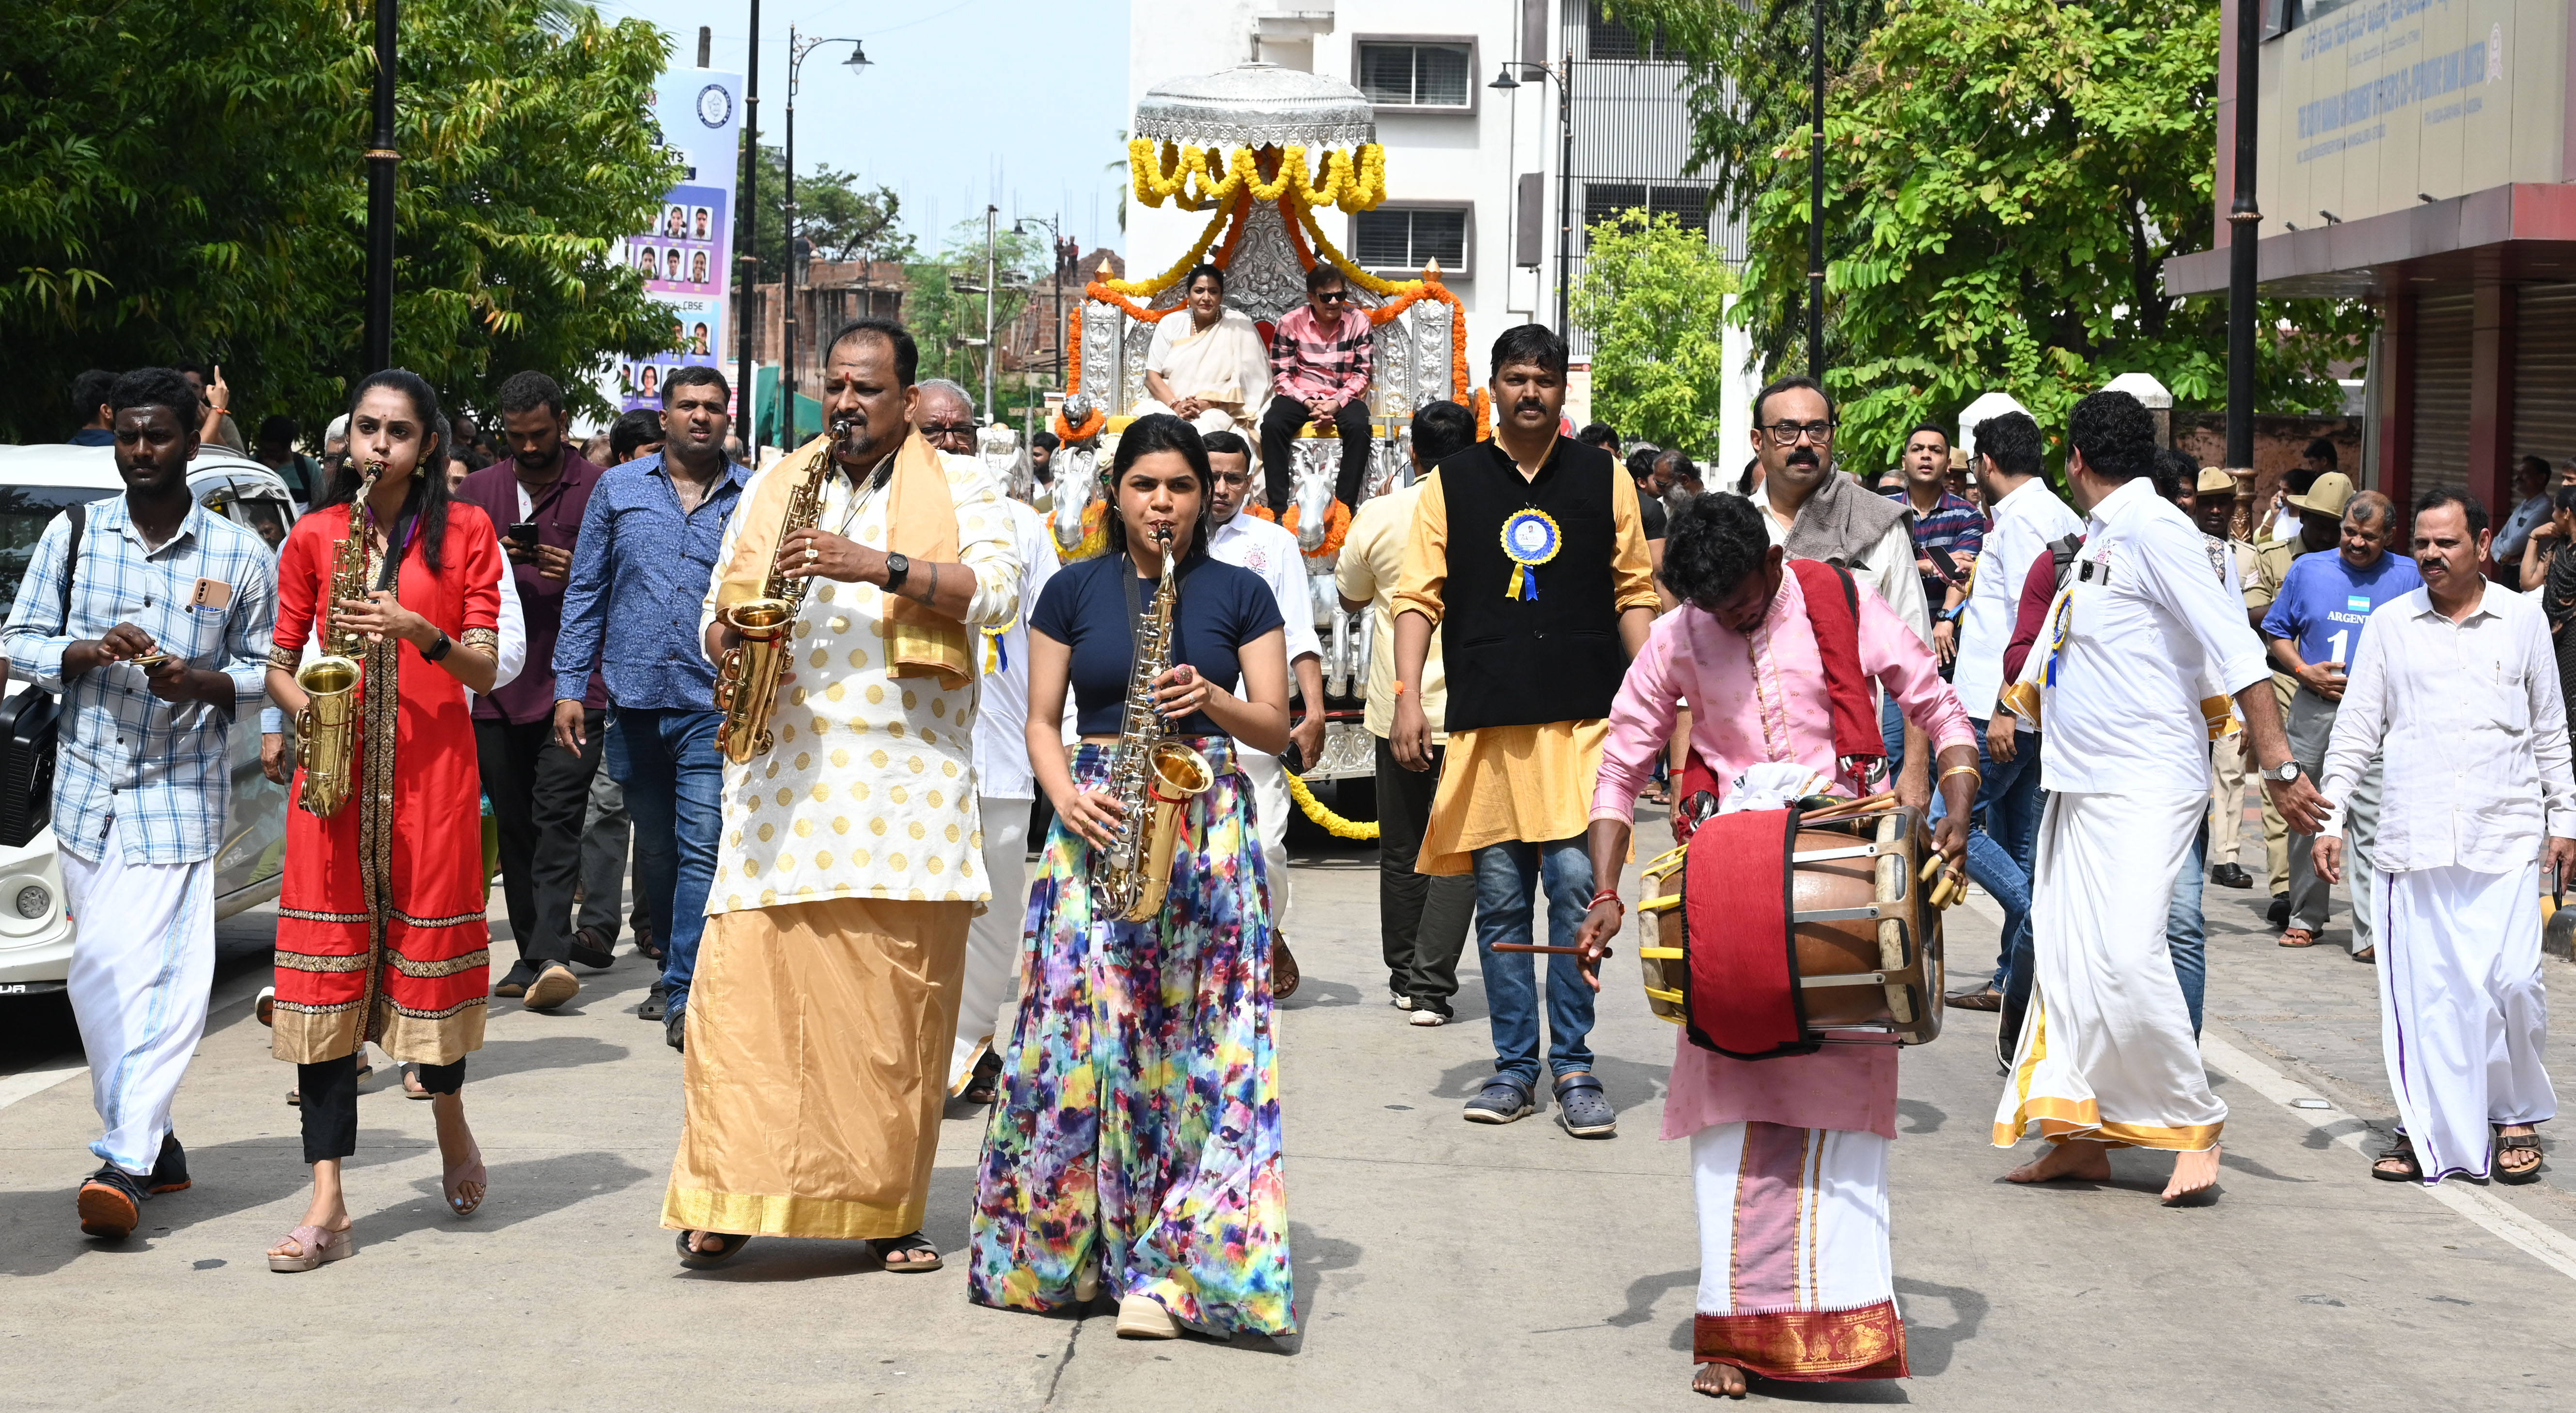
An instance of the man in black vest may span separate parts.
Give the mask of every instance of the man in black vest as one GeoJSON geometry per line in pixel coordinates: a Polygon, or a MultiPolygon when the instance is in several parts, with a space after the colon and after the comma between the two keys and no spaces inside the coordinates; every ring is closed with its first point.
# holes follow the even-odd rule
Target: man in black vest
{"type": "MultiPolygon", "coordinates": [[[[1571,948],[1596,890],[1584,838],[1611,705],[1632,656],[1643,648],[1657,603],[1634,484],[1609,453],[1558,435],[1568,353],[1561,337],[1533,323],[1505,331],[1493,345],[1491,394],[1498,421],[1494,438],[1443,459],[1421,489],[1394,604],[1397,682],[1390,749],[1408,770],[1428,768],[1431,730],[1416,690],[1436,628],[1447,672],[1446,753],[1417,866],[1423,875],[1475,875],[1478,937],[1496,1052],[1496,1073],[1465,1109],[1468,1121],[1505,1124],[1534,1112],[1539,1070],[1540,998],[1531,954],[1496,948],[1531,944],[1535,899],[1544,891],[1552,944],[1571,948]]],[[[1566,1131],[1581,1138],[1615,1134],[1616,1113],[1594,1074],[1587,1039],[1595,998],[1572,954],[1550,957],[1545,998],[1553,1090],[1566,1131]]]]}

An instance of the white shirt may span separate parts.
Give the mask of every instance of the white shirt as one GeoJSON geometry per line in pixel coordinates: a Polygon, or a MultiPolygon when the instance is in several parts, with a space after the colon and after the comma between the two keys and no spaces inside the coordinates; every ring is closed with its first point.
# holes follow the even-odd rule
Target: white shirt
{"type": "Polygon", "coordinates": [[[1212,558],[1252,571],[1270,586],[1285,621],[1285,653],[1291,665],[1302,656],[1320,657],[1321,651],[1305,560],[1293,532],[1246,512],[1238,512],[1233,519],[1217,526],[1210,538],[1208,549],[1212,558]]]}
{"type": "MultiPolygon", "coordinates": [[[[2183,793],[2210,788],[2207,724],[2198,704],[2211,684],[2229,696],[2269,677],[2264,650],[2222,574],[2213,572],[2208,539],[2181,511],[2156,494],[2151,478],[2141,476],[2123,484],[2094,507],[2069,591],[2062,644],[2054,650],[2054,684],[2043,686],[2042,783],[2046,789],[2084,793],[2183,793]]],[[[2035,661],[2050,656],[2054,621],[2032,650],[2035,661]]]]}
{"type": "Polygon", "coordinates": [[[1004,504],[1011,521],[1010,533],[1022,568],[1018,611],[1000,633],[979,629],[975,646],[982,678],[982,694],[972,733],[978,795],[991,799],[1031,800],[1035,797],[1033,773],[1025,736],[1029,686],[1027,618],[1035,609],[1040,594],[1061,565],[1044,521],[1027,504],[1011,499],[1004,504]]]}
{"type": "MultiPolygon", "coordinates": [[[[1855,581],[1872,587],[1928,647],[1931,640],[1931,625],[1919,575],[1915,568],[1913,543],[1908,520],[1900,518],[1879,541],[1864,554],[1865,566],[1851,566],[1855,581]]],[[[1758,487],[1751,498],[1762,514],[1770,545],[1785,545],[1791,528],[1774,511],[1758,487]]],[[[1856,487],[1857,493],[1877,495],[1866,487],[1856,487]]]]}
{"type": "Polygon", "coordinates": [[[2542,834],[2576,839],[2576,799],[2563,697],[2547,621],[2537,600],[2490,583],[2464,621],[2455,623],[2432,607],[2428,589],[2418,588],[2372,612],[2355,657],[2328,747],[2320,789],[2331,805],[2323,834],[2342,835],[2344,803],[2375,752],[2383,755],[2384,775],[2373,862],[2384,873],[2454,866],[2493,874],[2514,871],[2534,861],[2542,834]]]}
{"type": "Polygon", "coordinates": [[[2020,593],[2033,563],[2048,552],[2050,542],[2083,531],[2083,523],[2049,488],[2042,477],[2033,476],[1996,502],[1975,568],[1971,589],[1960,622],[1952,684],[1970,718],[1981,721],[1991,718],[2003,681],[2003,657],[2014,629],[2020,593]]]}

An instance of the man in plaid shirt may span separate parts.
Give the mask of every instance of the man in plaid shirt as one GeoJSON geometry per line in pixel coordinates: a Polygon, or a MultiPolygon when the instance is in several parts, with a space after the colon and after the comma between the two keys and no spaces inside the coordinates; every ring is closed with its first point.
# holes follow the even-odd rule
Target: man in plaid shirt
{"type": "Polygon", "coordinates": [[[1909,431],[1899,469],[1904,487],[1890,496],[1905,501],[1913,512],[1911,532],[1926,604],[1934,624],[1932,647],[1946,670],[1957,651],[1957,620],[1968,593],[1970,570],[1981,550],[1987,523],[1982,510],[1947,488],[1950,453],[1948,433],[1928,421],[1909,431]],[[1952,568],[1945,570],[1932,552],[1936,547],[1947,555],[1952,568]]]}
{"type": "Polygon", "coordinates": [[[128,492],[59,515],[40,537],[0,637],[15,674],[64,696],[51,810],[72,916],[84,924],[67,983],[91,1071],[94,1103],[107,1131],[91,1150],[105,1161],[76,1200],[84,1232],[121,1239],[137,1225],[141,1200],[190,1186],[184,1153],[170,1126],[171,1103],[204,1028],[214,955],[214,872],[230,799],[229,730],[239,711],[260,704],[276,614],[275,559],[254,531],[193,502],[186,468],[199,447],[200,400],[176,371],[154,368],[125,373],[111,395],[116,462],[128,492]]]}
{"type": "Polygon", "coordinates": [[[1337,429],[1343,447],[1335,494],[1346,507],[1357,504],[1370,449],[1371,423],[1365,396],[1371,380],[1372,327],[1366,312],[1355,305],[1342,272],[1320,260],[1306,274],[1307,303],[1280,316],[1271,344],[1273,395],[1259,422],[1266,500],[1275,518],[1285,512],[1291,492],[1291,446],[1306,424],[1337,429]]]}

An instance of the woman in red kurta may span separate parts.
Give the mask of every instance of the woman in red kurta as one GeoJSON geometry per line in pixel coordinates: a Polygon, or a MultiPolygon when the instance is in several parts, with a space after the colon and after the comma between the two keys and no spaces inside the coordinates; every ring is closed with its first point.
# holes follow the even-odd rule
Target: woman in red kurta
{"type": "Polygon", "coordinates": [[[347,798],[326,819],[306,808],[307,775],[299,767],[293,784],[278,932],[274,1054],[298,1064],[305,1151],[316,1181],[306,1221],[270,1251],[272,1269],[301,1271],[355,1252],[340,1186],[341,1160],[355,1153],[357,1056],[365,1040],[418,1067],[422,1087],[431,1091],[450,1207],[462,1217],[481,1203],[487,1179],[460,1103],[464,1056],[481,1046],[487,988],[488,941],[476,754],[467,691],[491,691],[496,671],[501,547],[485,512],[447,497],[443,416],[428,384],[405,370],[385,370],[361,383],[350,414],[350,464],[326,501],[295,526],[279,554],[280,609],[268,689],[281,708],[299,715],[309,702],[294,676],[306,640],[360,663],[355,764],[347,798]],[[352,531],[353,509],[365,547],[365,598],[332,592],[340,554],[352,531]],[[378,468],[372,487],[359,484],[369,465],[378,468]]]}

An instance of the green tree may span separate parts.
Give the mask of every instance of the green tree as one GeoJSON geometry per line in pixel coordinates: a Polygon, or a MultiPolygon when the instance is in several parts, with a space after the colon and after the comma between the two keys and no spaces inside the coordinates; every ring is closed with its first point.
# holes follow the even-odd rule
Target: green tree
{"type": "MultiPolygon", "coordinates": [[[[1952,414],[1982,390],[2006,389],[2054,427],[2074,401],[2122,371],[2151,372],[2185,405],[2216,405],[2225,388],[2225,299],[2169,297],[2162,287],[2163,262],[2207,244],[2212,200],[2218,0],[2106,0],[2078,7],[2045,0],[1906,0],[1889,6],[1832,79],[1827,102],[1828,385],[1842,402],[1846,464],[1865,469],[1891,462],[1913,420],[1952,414]]],[[[1704,36],[1729,33],[1731,0],[1637,0],[1675,33],[1697,33],[1692,62],[1701,86],[1699,160],[1743,162],[1735,187],[1748,225],[1745,314],[1760,352],[1782,370],[1803,364],[1808,198],[1803,102],[1781,82],[1786,49],[1748,58],[1746,93],[1772,96],[1714,122],[1716,81],[1737,72],[1704,36]]],[[[2335,406],[2329,363],[2361,357],[2373,316],[2365,307],[2326,301],[2265,301],[2258,390],[2264,411],[2335,406]]]]}
{"type": "Polygon", "coordinates": [[[1673,215],[1630,210],[1594,224],[1587,234],[1587,266],[1570,299],[1572,318],[1592,334],[1591,392],[1594,415],[1619,427],[1624,434],[1663,446],[1710,447],[1718,442],[1725,371],[1721,330],[1728,296],[1739,287],[1735,273],[1699,229],[1682,226],[1673,215]]]}
{"type": "MultiPolygon", "coordinates": [[[[796,192],[803,233],[811,244],[813,258],[832,261],[909,261],[918,257],[915,242],[897,223],[901,201],[889,187],[862,188],[858,175],[819,165],[798,178],[796,192]]],[[[777,282],[783,277],[786,246],[785,189],[786,168],[783,150],[763,145],[757,192],[761,208],[755,239],[761,282],[777,282]]]]}
{"type": "MultiPolygon", "coordinates": [[[[985,272],[984,221],[979,217],[960,222],[951,229],[939,257],[906,265],[909,289],[904,302],[904,320],[920,345],[922,378],[947,377],[963,385],[981,401],[985,349],[966,341],[984,338],[985,296],[957,286],[983,287],[985,272]]],[[[1043,234],[1020,234],[1006,224],[999,226],[993,243],[997,286],[992,324],[997,342],[1002,341],[1033,294],[1036,281],[1052,274],[1052,257],[1043,234]]],[[[1006,411],[1029,399],[1033,381],[1024,374],[1009,371],[996,361],[995,404],[1006,411]]]]}
{"type": "MultiPolygon", "coordinates": [[[[221,363],[246,418],[289,411],[316,431],[360,374],[373,6],[354,0],[69,0],[17,11],[0,29],[0,404],[0,440],[53,439],[69,424],[63,388],[85,366],[120,368],[192,357],[221,363]]],[[[645,226],[678,169],[655,145],[645,100],[668,55],[667,37],[639,20],[606,25],[588,6],[557,0],[408,0],[400,16],[395,361],[419,371],[461,406],[483,408],[497,379],[525,367],[549,372],[595,411],[591,380],[610,358],[667,347],[670,326],[617,253],[622,237],[645,226]]]]}

